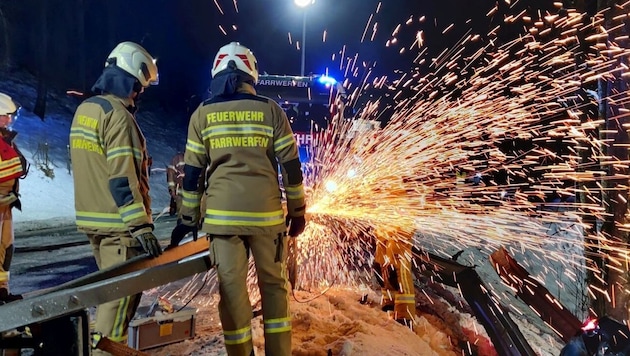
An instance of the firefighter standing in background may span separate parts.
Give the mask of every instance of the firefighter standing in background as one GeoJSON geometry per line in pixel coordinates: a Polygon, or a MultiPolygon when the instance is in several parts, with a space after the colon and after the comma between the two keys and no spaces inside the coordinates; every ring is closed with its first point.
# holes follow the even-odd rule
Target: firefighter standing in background
{"type": "Polygon", "coordinates": [[[392,311],[397,322],[412,328],[415,317],[415,294],[411,267],[413,233],[399,229],[394,230],[381,227],[375,229],[376,245],[374,260],[374,271],[378,282],[382,289],[382,310],[387,311],[392,311]]]}
{"type": "MultiPolygon", "coordinates": [[[[156,84],[158,77],[157,67],[153,58],[145,49],[133,42],[122,42],[116,46],[107,58],[104,70],[91,90],[100,94],[83,101],[76,110],[71,127],[70,142],[75,194],[76,223],[79,230],[87,234],[99,269],[105,269],[145,252],[152,256],[161,255],[161,248],[154,234],[150,205],[148,171],[148,156],[145,139],[134,117],[135,105],[138,96],[151,84],[156,84]]],[[[141,294],[98,305],[94,330],[94,343],[104,336],[120,343],[126,341],[128,324],[137,309],[141,294]]],[[[94,350],[93,355],[108,354],[100,350],[94,350]]]]}
{"type": "Polygon", "coordinates": [[[14,251],[14,233],[12,221],[12,208],[15,207],[21,211],[21,203],[19,199],[18,188],[19,179],[25,176],[27,172],[25,159],[13,141],[17,133],[8,129],[19,108],[9,95],[0,93],[0,133],[3,137],[0,141],[0,304],[22,299],[22,295],[14,295],[9,292],[10,267],[14,251]]]}
{"type": "Polygon", "coordinates": [[[211,72],[213,79],[211,86],[213,97],[203,102],[191,116],[185,155],[185,170],[182,214],[183,224],[191,231],[196,228],[203,187],[197,180],[208,165],[205,216],[202,230],[208,233],[210,240],[210,256],[217,270],[221,297],[219,311],[228,355],[253,356],[252,330],[251,326],[252,312],[246,283],[249,251],[253,254],[257,271],[258,283],[261,292],[266,355],[282,356],[291,354],[291,321],[289,306],[286,262],[287,248],[287,223],[290,237],[298,236],[305,228],[305,207],[301,168],[296,142],[286,115],[277,103],[265,97],[257,96],[254,87],[259,75],[256,59],[250,50],[235,41],[218,50],[211,72]],[[278,177],[278,165],[281,169],[287,200],[287,215],[285,220],[278,177]]]}
{"type": "Polygon", "coordinates": [[[173,156],[171,163],[167,168],[167,181],[170,198],[170,207],[169,214],[172,216],[176,214],[177,216],[177,224],[178,226],[181,222],[182,187],[184,172],[184,153],[180,151],[173,156]]]}

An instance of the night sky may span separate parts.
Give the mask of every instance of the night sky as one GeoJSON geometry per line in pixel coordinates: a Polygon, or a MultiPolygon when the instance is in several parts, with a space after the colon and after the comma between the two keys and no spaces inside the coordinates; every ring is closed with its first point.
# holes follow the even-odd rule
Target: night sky
{"type": "MultiPolygon", "coordinates": [[[[166,108],[177,112],[185,110],[187,99],[194,95],[204,95],[210,81],[210,65],[217,50],[229,41],[238,41],[251,48],[258,59],[260,72],[299,75],[301,54],[294,43],[302,38],[302,10],[290,0],[116,0],[47,0],[45,9],[41,0],[25,0],[18,2],[0,1],[0,7],[8,21],[9,45],[13,65],[26,68],[37,76],[45,75],[50,87],[87,90],[100,74],[105,58],[116,43],[126,40],[142,43],[158,60],[160,85],[147,91],[146,99],[159,101],[166,108]],[[81,14],[83,18],[84,38],[80,38],[81,14]]],[[[340,68],[341,50],[346,45],[345,58],[357,56],[360,62],[377,63],[375,73],[381,75],[391,75],[395,69],[408,70],[417,52],[417,47],[403,55],[399,54],[401,48],[410,46],[417,31],[424,30],[429,54],[436,54],[452,45],[469,27],[485,34],[490,26],[501,22],[501,15],[489,18],[485,15],[496,2],[488,0],[450,0],[430,1],[408,0],[317,0],[307,10],[306,73],[327,73],[341,80],[346,73],[340,68]],[[393,46],[385,47],[398,23],[403,25],[393,46]],[[441,31],[452,23],[456,25],[446,36],[441,31]],[[372,18],[362,43],[363,34],[372,13],[372,18]],[[371,39],[375,23],[377,27],[375,38],[371,39]],[[427,17],[423,23],[417,20],[422,16],[427,17]],[[411,18],[411,25],[404,25],[411,18]],[[326,43],[322,40],[326,31],[326,43]]],[[[505,10],[507,6],[504,0],[498,5],[505,10]]]]}

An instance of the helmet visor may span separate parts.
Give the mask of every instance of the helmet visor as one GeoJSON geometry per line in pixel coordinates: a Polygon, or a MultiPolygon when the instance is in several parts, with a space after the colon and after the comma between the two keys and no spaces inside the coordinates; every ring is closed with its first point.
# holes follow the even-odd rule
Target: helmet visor
{"type": "Polygon", "coordinates": [[[19,116],[19,112],[20,110],[18,107],[18,110],[12,113],[4,114],[5,115],[0,115],[0,127],[10,129],[15,122],[19,116]]]}
{"type": "Polygon", "coordinates": [[[10,122],[8,127],[11,127],[20,116],[21,110],[22,110],[21,106],[18,106],[17,110],[13,113],[8,114],[9,118],[10,118],[10,122]]]}
{"type": "Polygon", "coordinates": [[[146,64],[147,63],[142,63],[141,66],[142,75],[143,75],[146,81],[147,82],[151,85],[158,85],[159,83],[159,73],[155,72],[155,78],[152,78],[151,72],[146,64]]]}

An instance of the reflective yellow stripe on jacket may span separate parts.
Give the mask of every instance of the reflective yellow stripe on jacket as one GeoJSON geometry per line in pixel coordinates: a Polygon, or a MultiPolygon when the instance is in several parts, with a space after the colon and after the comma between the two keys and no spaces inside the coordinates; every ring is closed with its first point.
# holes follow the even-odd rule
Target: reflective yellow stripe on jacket
{"type": "Polygon", "coordinates": [[[78,227],[97,227],[106,228],[125,229],[126,227],[120,214],[116,213],[106,213],[90,212],[76,211],[76,223],[78,227]]]}
{"type": "Polygon", "coordinates": [[[148,215],[147,214],[143,203],[135,203],[119,208],[119,209],[123,222],[128,223],[137,218],[148,215]]]}
{"type": "Polygon", "coordinates": [[[232,211],[226,211],[210,209],[206,209],[205,224],[218,225],[223,225],[236,226],[240,225],[245,226],[273,226],[283,224],[285,220],[283,210],[281,210],[270,212],[254,212],[232,211]]]}
{"type": "Polygon", "coordinates": [[[194,141],[188,138],[186,146],[186,150],[197,153],[198,154],[205,154],[205,149],[204,145],[194,141]]]}
{"type": "Polygon", "coordinates": [[[182,205],[185,207],[196,209],[200,206],[200,200],[203,193],[195,193],[183,190],[182,191],[182,205]]]}
{"type": "Polygon", "coordinates": [[[303,185],[299,184],[300,185],[288,186],[285,187],[285,191],[287,199],[302,199],[305,197],[303,185]]]}
{"type": "Polygon", "coordinates": [[[274,142],[274,151],[277,152],[283,149],[284,148],[289,146],[295,143],[295,139],[292,132],[289,134],[280,138],[274,142]]]}
{"type": "Polygon", "coordinates": [[[109,149],[107,153],[107,161],[114,159],[118,157],[129,156],[136,158],[134,159],[142,160],[142,153],[140,149],[129,146],[121,146],[111,149],[109,149]]]}
{"type": "Polygon", "coordinates": [[[235,124],[231,125],[223,125],[211,126],[206,128],[202,130],[202,136],[204,141],[212,137],[217,136],[232,134],[233,135],[252,135],[257,134],[269,137],[273,137],[273,127],[267,125],[253,124],[235,124]]]}
{"type": "Polygon", "coordinates": [[[22,167],[21,162],[19,157],[15,157],[6,161],[1,161],[0,164],[0,179],[13,175],[22,171],[22,167]]]}

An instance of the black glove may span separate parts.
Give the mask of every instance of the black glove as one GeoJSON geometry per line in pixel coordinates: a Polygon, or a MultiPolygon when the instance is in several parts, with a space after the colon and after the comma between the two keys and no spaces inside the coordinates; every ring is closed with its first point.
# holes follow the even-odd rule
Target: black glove
{"type": "Polygon", "coordinates": [[[198,237],[198,226],[189,226],[183,223],[178,225],[172,230],[170,243],[169,247],[174,247],[179,245],[179,244],[184,238],[188,233],[192,232],[193,236],[193,240],[196,241],[198,237]]]}
{"type": "Polygon", "coordinates": [[[19,198],[18,197],[15,201],[10,204],[10,207],[13,208],[15,207],[16,208],[21,211],[22,211],[22,207],[21,202],[19,198]]]}
{"type": "Polygon", "coordinates": [[[170,216],[174,216],[177,212],[177,206],[176,201],[174,197],[171,197],[169,207],[169,214],[170,216]]]}
{"type": "Polygon", "coordinates": [[[288,233],[290,237],[296,237],[300,235],[304,230],[305,229],[306,221],[304,216],[297,217],[293,217],[287,216],[286,220],[286,224],[289,228],[289,232],[288,233]]]}
{"type": "Polygon", "coordinates": [[[135,237],[141,245],[144,251],[154,258],[162,254],[162,250],[156,237],[152,232],[145,232],[135,237]]]}

